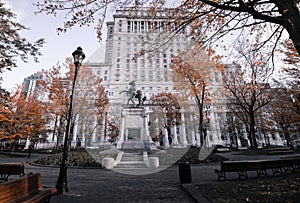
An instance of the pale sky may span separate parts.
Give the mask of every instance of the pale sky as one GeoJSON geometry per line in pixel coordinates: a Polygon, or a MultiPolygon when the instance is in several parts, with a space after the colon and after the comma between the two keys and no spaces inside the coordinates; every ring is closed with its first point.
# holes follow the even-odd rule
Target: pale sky
{"type": "Polygon", "coordinates": [[[1,86],[8,90],[13,90],[18,85],[22,83],[25,78],[43,69],[49,69],[58,62],[63,63],[67,57],[71,57],[72,52],[79,46],[81,46],[87,59],[100,45],[96,36],[96,33],[92,26],[88,27],[77,27],[59,35],[55,32],[57,27],[62,27],[63,23],[63,17],[54,17],[50,15],[41,14],[35,15],[36,8],[31,4],[37,0],[1,0],[17,15],[18,21],[31,30],[21,32],[21,36],[33,42],[40,38],[45,38],[46,43],[41,50],[43,55],[39,57],[40,63],[35,63],[31,58],[26,64],[20,61],[17,63],[18,67],[11,70],[13,71],[6,71],[2,74],[3,80],[1,86]]]}
{"type": "MultiPolygon", "coordinates": [[[[11,70],[13,71],[5,71],[2,75],[3,80],[0,86],[8,90],[14,90],[16,86],[21,84],[25,78],[43,69],[49,69],[58,62],[63,63],[67,57],[71,57],[72,52],[79,46],[81,46],[86,56],[86,60],[101,46],[96,36],[96,33],[92,26],[88,27],[75,27],[65,33],[57,34],[56,29],[58,27],[62,27],[64,18],[63,14],[56,17],[51,15],[41,14],[34,15],[34,11],[37,10],[33,3],[39,0],[0,0],[5,2],[5,3],[17,16],[18,21],[30,29],[21,33],[21,36],[33,42],[40,38],[45,38],[46,43],[45,44],[41,51],[43,55],[39,57],[40,63],[36,63],[31,59],[26,63],[20,61],[17,63],[18,67],[11,70]]],[[[229,38],[219,43],[219,48],[216,49],[220,54],[224,56],[223,61],[225,63],[230,63],[235,57],[235,56],[231,49],[224,51],[222,45],[229,44],[235,39],[234,35],[229,36],[229,38]]],[[[106,40],[106,29],[103,29],[103,40],[106,40]]],[[[112,14],[108,14],[109,20],[112,20],[112,14]]],[[[175,1],[171,1],[173,5],[175,1]]],[[[106,28],[105,24],[103,28],[106,28]]]]}

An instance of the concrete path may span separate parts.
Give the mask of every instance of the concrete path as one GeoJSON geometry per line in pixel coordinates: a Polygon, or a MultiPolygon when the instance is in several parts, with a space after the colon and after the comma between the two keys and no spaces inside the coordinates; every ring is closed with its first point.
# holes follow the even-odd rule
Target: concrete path
{"type": "MultiPolygon", "coordinates": [[[[216,164],[196,165],[191,165],[191,169],[192,183],[188,184],[181,184],[179,178],[178,166],[174,165],[166,168],[166,169],[158,172],[146,175],[132,175],[124,174],[109,170],[96,168],[68,168],[68,182],[69,192],[52,198],[51,202],[58,203],[80,203],[91,202],[128,203],[139,202],[143,203],[152,202],[166,202],[179,203],[199,202],[203,203],[210,202],[194,189],[194,184],[200,185],[211,184],[218,184],[217,177],[213,171],[221,166],[217,162],[216,164]]],[[[30,159],[27,158],[27,154],[23,155],[21,154],[12,158],[0,152],[0,162],[27,162],[25,172],[41,173],[43,186],[48,187],[54,187],[59,173],[59,168],[35,166],[30,164],[34,160],[46,155],[36,154],[32,154],[30,159]]],[[[251,159],[269,159],[278,158],[286,156],[298,156],[300,154],[271,156],[266,155],[262,156],[251,156],[239,155],[240,152],[222,153],[222,155],[232,160],[251,159]]],[[[226,176],[230,179],[237,179],[236,173],[231,173],[226,176]]],[[[254,172],[250,177],[256,175],[254,172]]]]}

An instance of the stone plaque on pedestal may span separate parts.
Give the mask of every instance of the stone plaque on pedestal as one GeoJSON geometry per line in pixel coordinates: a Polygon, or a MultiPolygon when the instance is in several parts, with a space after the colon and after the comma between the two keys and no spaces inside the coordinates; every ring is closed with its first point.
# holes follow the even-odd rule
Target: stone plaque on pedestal
{"type": "Polygon", "coordinates": [[[127,149],[137,149],[150,148],[150,146],[153,142],[151,137],[149,133],[148,125],[149,117],[149,111],[146,107],[142,106],[138,107],[127,107],[123,108],[122,113],[120,125],[120,128],[119,139],[117,143],[117,148],[122,149],[126,148],[127,149]]]}
{"type": "Polygon", "coordinates": [[[140,134],[141,128],[127,128],[128,132],[128,140],[140,140],[140,134]]]}

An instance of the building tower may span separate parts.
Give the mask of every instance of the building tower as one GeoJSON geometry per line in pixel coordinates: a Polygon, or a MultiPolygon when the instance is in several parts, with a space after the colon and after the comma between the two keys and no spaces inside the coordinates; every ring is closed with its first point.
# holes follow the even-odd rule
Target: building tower
{"type": "MultiPolygon", "coordinates": [[[[173,57],[180,51],[185,51],[189,46],[190,39],[188,36],[189,29],[184,30],[166,43],[161,40],[167,33],[162,32],[165,25],[167,26],[167,17],[172,10],[168,9],[160,10],[155,17],[151,17],[146,8],[134,12],[129,8],[125,8],[116,11],[111,22],[107,22],[107,36],[105,48],[101,49],[105,51],[104,61],[100,62],[98,66],[90,61],[91,67],[96,69],[93,71],[103,78],[103,86],[107,89],[111,104],[111,111],[120,112],[120,107],[126,103],[125,95],[119,94],[121,90],[126,90],[129,86],[129,82],[134,81],[136,82],[137,89],[141,90],[149,99],[153,93],[154,94],[164,91],[169,92],[174,92],[174,87],[172,83],[170,71],[170,65],[173,57]],[[151,52],[140,53],[145,50],[151,50],[151,52]]],[[[168,26],[176,26],[174,24],[168,26]]]]}

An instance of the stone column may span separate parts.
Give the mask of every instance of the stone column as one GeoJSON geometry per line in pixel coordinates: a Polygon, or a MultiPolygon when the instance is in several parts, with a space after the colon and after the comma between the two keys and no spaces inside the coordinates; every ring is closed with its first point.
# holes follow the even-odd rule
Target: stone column
{"type": "Polygon", "coordinates": [[[196,146],[199,146],[200,147],[202,143],[201,142],[199,128],[198,121],[196,124],[195,121],[197,121],[196,116],[197,115],[194,115],[194,119],[193,120],[195,124],[195,128],[196,138],[196,146]]]}
{"type": "Polygon", "coordinates": [[[180,130],[181,144],[183,147],[187,147],[188,143],[186,137],[186,133],[185,122],[184,109],[182,109],[184,108],[180,109],[181,117],[181,125],[180,130]]]}
{"type": "Polygon", "coordinates": [[[81,143],[81,147],[85,148],[86,146],[85,132],[85,124],[83,124],[82,127],[83,128],[82,131],[82,136],[81,143]]]}
{"type": "Polygon", "coordinates": [[[106,118],[107,120],[106,115],[102,122],[102,126],[100,132],[100,142],[103,143],[104,143],[106,139],[105,135],[106,131],[105,133],[106,127],[106,118]]]}
{"type": "Polygon", "coordinates": [[[75,122],[78,120],[78,114],[76,114],[75,119],[73,123],[74,123],[73,132],[73,134],[72,143],[76,142],[75,143],[76,145],[77,137],[78,123],[79,122],[75,122]]]}
{"type": "Polygon", "coordinates": [[[28,134],[26,141],[24,149],[29,149],[30,143],[30,136],[28,134]]]}
{"type": "Polygon", "coordinates": [[[250,140],[248,138],[248,134],[245,126],[244,125],[242,129],[243,135],[243,137],[246,141],[247,139],[248,146],[252,146],[250,144],[250,140]]]}
{"type": "Polygon", "coordinates": [[[91,143],[95,143],[96,141],[96,133],[97,129],[96,128],[97,124],[97,120],[95,118],[94,123],[94,129],[92,133],[91,143]]]}
{"type": "Polygon", "coordinates": [[[145,108],[145,113],[143,119],[143,126],[145,134],[144,137],[145,135],[144,140],[150,141],[148,142],[152,143],[153,142],[149,132],[148,125],[149,117],[149,113],[145,108]]]}
{"type": "Polygon", "coordinates": [[[176,145],[180,144],[178,143],[177,134],[176,119],[174,119],[173,122],[173,126],[171,130],[172,135],[173,133],[173,138],[172,145],[176,146],[176,145]]]}
{"type": "Polygon", "coordinates": [[[169,148],[170,147],[169,142],[168,135],[168,131],[166,127],[163,127],[162,131],[164,136],[164,146],[165,148],[169,148]]]}
{"type": "Polygon", "coordinates": [[[195,131],[195,125],[193,115],[191,112],[189,115],[190,119],[189,126],[190,126],[190,130],[189,130],[191,138],[191,142],[192,146],[196,146],[196,142],[195,131]]]}
{"type": "Polygon", "coordinates": [[[122,144],[124,143],[124,136],[125,130],[124,132],[125,122],[125,117],[124,110],[122,110],[121,117],[120,129],[119,134],[119,139],[117,144],[117,148],[122,148],[122,144]]]}

